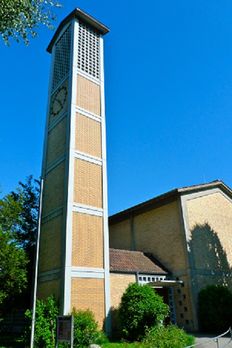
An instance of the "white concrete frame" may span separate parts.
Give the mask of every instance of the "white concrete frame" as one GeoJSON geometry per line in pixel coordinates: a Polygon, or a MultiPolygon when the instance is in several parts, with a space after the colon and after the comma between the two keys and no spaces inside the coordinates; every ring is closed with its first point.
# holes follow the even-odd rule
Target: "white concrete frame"
{"type": "Polygon", "coordinates": [[[70,53],[71,61],[71,71],[69,85],[70,93],[69,108],[69,116],[68,120],[69,124],[69,134],[67,134],[67,142],[69,139],[69,154],[67,176],[68,174],[67,183],[67,202],[66,225],[65,248],[64,278],[63,310],[63,314],[67,314],[71,312],[71,280],[72,258],[72,214],[73,202],[74,180],[74,163],[75,141],[75,117],[76,99],[77,77],[76,71],[77,61],[78,39],[78,28],[79,24],[77,20],[74,19],[72,22],[72,29],[71,33],[72,37],[71,54],[70,53]]]}
{"type": "MultiPolygon", "coordinates": [[[[52,90],[55,50],[55,44],[52,50],[52,60],[49,87],[48,95],[47,116],[45,133],[42,175],[43,176],[53,169],[63,161],[66,160],[65,173],[65,187],[66,195],[64,198],[64,206],[55,210],[43,218],[43,223],[63,213],[64,218],[63,231],[63,265],[61,269],[48,272],[44,272],[40,274],[41,281],[51,280],[60,276],[61,280],[61,314],[69,314],[71,310],[71,281],[72,277],[104,279],[105,297],[105,315],[107,319],[109,314],[110,304],[109,266],[108,215],[107,186],[106,161],[105,106],[104,83],[103,36],[100,37],[100,80],[96,79],[85,73],[77,69],[78,47],[78,31],[79,23],[77,19],[73,19],[72,22],[67,24],[63,29],[59,35],[58,40],[70,24],[71,26],[71,40],[70,67],[68,75],[52,90]],[[72,267],[72,218],[73,212],[77,212],[102,217],[103,221],[104,249],[104,268],[72,267]],[[77,203],[73,201],[74,185],[74,162],[76,158],[83,160],[102,166],[103,196],[103,209],[77,203]],[[102,144],[102,158],[95,157],[81,152],[75,149],[75,132],[77,113],[90,118],[97,122],[101,123],[102,144]],[[101,108],[101,115],[97,115],[81,108],[76,105],[77,80],[79,75],[86,78],[100,86],[101,108]],[[66,144],[66,154],[52,163],[46,169],[47,138],[49,133],[64,117],[67,117],[66,144]],[[68,87],[69,91],[68,98],[68,109],[50,124],[49,119],[51,97],[65,80],[68,80],[68,87]]],[[[109,320],[106,320],[106,328],[109,332],[109,320]]]]}
{"type": "Polygon", "coordinates": [[[105,99],[104,68],[104,45],[103,38],[104,37],[100,36],[100,65],[101,73],[100,71],[101,87],[101,107],[102,129],[102,158],[103,168],[102,172],[103,178],[103,207],[104,213],[103,211],[104,241],[104,258],[105,280],[105,302],[106,332],[110,333],[111,324],[109,315],[110,307],[110,288],[109,259],[109,238],[108,215],[108,206],[107,183],[107,176],[106,153],[106,133],[105,110],[105,99]]]}
{"type": "MultiPolygon", "coordinates": [[[[69,151],[67,187],[68,188],[67,201],[66,226],[66,237],[64,275],[64,303],[63,314],[68,314],[71,309],[71,281],[72,277],[89,278],[99,278],[104,279],[105,285],[105,316],[108,317],[110,307],[109,262],[108,221],[107,183],[106,168],[106,146],[105,123],[105,108],[104,85],[103,41],[103,37],[100,37],[100,65],[101,69],[100,76],[100,80],[97,81],[85,73],[81,72],[77,69],[78,31],[79,22],[74,19],[72,30],[72,43],[70,81],[70,98],[69,105],[71,105],[69,113],[68,122],[70,122],[70,130],[68,135],[69,143],[69,151]],[[72,212],[76,212],[103,217],[104,253],[104,269],[91,268],[85,267],[72,267],[72,212]],[[102,166],[103,185],[103,209],[80,204],[73,201],[74,181],[74,163],[75,159],[80,159],[102,166]],[[75,149],[75,136],[76,116],[77,112],[102,124],[101,130],[102,136],[102,158],[98,158],[81,152],[75,149]],[[77,106],[76,103],[76,92],[79,75],[83,76],[88,79],[100,85],[101,95],[101,116],[95,114],[77,106]]],[[[106,330],[109,331],[109,323],[106,330]]]]}

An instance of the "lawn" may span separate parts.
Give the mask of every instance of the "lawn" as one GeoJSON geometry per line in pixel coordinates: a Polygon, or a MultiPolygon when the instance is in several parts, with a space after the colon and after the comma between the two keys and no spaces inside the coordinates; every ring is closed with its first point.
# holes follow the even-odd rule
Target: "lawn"
{"type": "Polygon", "coordinates": [[[102,345],[102,348],[128,348],[126,347],[131,348],[136,348],[140,347],[143,348],[147,348],[148,346],[144,344],[140,343],[106,343],[102,345]]]}

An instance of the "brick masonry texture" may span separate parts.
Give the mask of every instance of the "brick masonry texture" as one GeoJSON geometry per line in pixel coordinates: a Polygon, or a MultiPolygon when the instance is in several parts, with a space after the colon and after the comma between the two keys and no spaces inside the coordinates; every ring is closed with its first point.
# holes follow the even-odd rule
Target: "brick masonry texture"
{"type": "Polygon", "coordinates": [[[43,216],[45,216],[53,210],[63,205],[64,201],[64,186],[65,162],[63,162],[60,164],[51,171],[46,175],[44,184],[43,203],[43,216]]]}
{"type": "MultiPolygon", "coordinates": [[[[189,282],[187,273],[188,263],[186,259],[186,249],[187,247],[183,227],[181,223],[181,214],[178,201],[173,202],[134,216],[132,222],[129,218],[121,222],[110,225],[110,247],[127,249],[132,249],[134,244],[135,249],[151,253],[171,272],[185,282],[185,306],[181,307],[183,302],[176,301],[177,323],[182,326],[190,328],[191,309],[189,282]],[[188,314],[179,315],[184,311],[184,307],[187,307],[188,314]],[[186,320],[189,320],[189,325],[186,324],[186,320]]],[[[174,293],[175,298],[179,298],[179,294],[176,289],[174,293]]]]}
{"type": "Polygon", "coordinates": [[[54,295],[54,296],[58,301],[60,297],[60,281],[58,280],[52,280],[50,281],[42,282],[38,282],[38,287],[37,298],[41,299],[45,299],[49,296],[54,295]]]}
{"type": "Polygon", "coordinates": [[[61,266],[61,245],[62,225],[63,219],[62,215],[59,216],[47,222],[42,224],[41,229],[40,249],[39,266],[39,271],[42,272],[60,268],[61,266]]]}
{"type": "Polygon", "coordinates": [[[49,133],[48,135],[47,152],[47,165],[51,164],[52,162],[56,160],[60,157],[65,154],[66,136],[66,125],[67,119],[65,118],[57,124],[49,133]]]}
{"type": "Polygon", "coordinates": [[[111,301],[111,307],[114,308],[118,308],[119,305],[121,301],[121,298],[122,296],[129,284],[136,282],[136,278],[134,274],[121,274],[111,273],[110,276],[110,281],[111,301]]]}
{"type": "Polygon", "coordinates": [[[77,79],[77,105],[82,108],[88,111],[100,116],[101,115],[100,102],[100,86],[97,84],[85,78],[78,74],[77,79]]]}
{"type": "Polygon", "coordinates": [[[103,268],[103,221],[102,217],[94,216],[85,214],[75,213],[73,215],[73,223],[72,246],[72,262],[73,266],[86,267],[90,267],[103,268]]]}
{"type": "Polygon", "coordinates": [[[90,155],[101,158],[102,157],[102,153],[101,132],[101,123],[100,123],[89,118],[81,115],[82,114],[77,114],[76,123],[76,148],[77,150],[90,155]]]}
{"type": "Polygon", "coordinates": [[[111,248],[121,249],[125,249],[131,250],[132,241],[131,240],[131,230],[130,219],[127,219],[123,221],[109,226],[109,243],[111,248]]]}
{"type": "Polygon", "coordinates": [[[189,233],[188,239],[189,247],[189,254],[191,265],[191,279],[193,286],[193,301],[197,307],[198,294],[201,289],[208,285],[215,284],[221,285],[223,284],[229,286],[232,290],[232,279],[231,275],[232,257],[232,244],[228,241],[231,241],[232,221],[232,205],[230,200],[222,193],[218,192],[196,198],[187,200],[186,204],[187,210],[187,217],[189,233]]]}
{"type": "Polygon", "coordinates": [[[101,329],[104,323],[105,313],[104,290],[104,279],[82,278],[72,278],[71,302],[73,308],[84,310],[88,309],[92,310],[98,323],[101,329]]]}
{"type": "Polygon", "coordinates": [[[98,165],[86,161],[80,160],[75,160],[74,189],[74,200],[75,202],[100,208],[102,208],[102,167],[98,165]]]}
{"type": "Polygon", "coordinates": [[[157,209],[135,216],[134,221],[134,229],[136,249],[150,252],[168,269],[173,272],[182,270],[186,268],[186,260],[184,251],[185,243],[183,243],[183,237],[181,228],[179,207],[177,200],[175,202],[165,205],[157,209]]]}
{"type": "Polygon", "coordinates": [[[232,266],[232,243],[227,242],[232,239],[232,206],[231,201],[220,192],[197,198],[187,201],[188,220],[190,232],[190,239],[193,243],[197,243],[197,247],[193,250],[198,253],[195,258],[195,267],[202,267],[203,264],[206,269],[212,268],[217,269],[218,263],[215,253],[220,252],[216,248],[221,246],[225,252],[225,256],[229,265],[232,266]],[[211,266],[206,264],[206,249],[205,247],[209,241],[214,243],[215,248],[212,252],[210,259],[211,259],[211,266]],[[216,233],[218,239],[213,238],[215,233],[216,233]]]}
{"type": "MultiPolygon", "coordinates": [[[[186,260],[184,252],[185,244],[181,230],[180,215],[178,202],[172,202],[174,203],[167,204],[159,208],[137,215],[133,219],[133,224],[135,249],[151,253],[168,269],[173,272],[185,269],[186,265],[186,260]]],[[[131,224],[129,219],[117,224],[110,225],[110,247],[121,249],[133,249],[132,240],[132,233],[130,229],[131,224]]]]}

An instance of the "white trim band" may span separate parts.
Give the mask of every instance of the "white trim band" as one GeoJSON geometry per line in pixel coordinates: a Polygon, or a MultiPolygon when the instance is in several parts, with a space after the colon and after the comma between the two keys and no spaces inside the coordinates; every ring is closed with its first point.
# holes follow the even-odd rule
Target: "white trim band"
{"type": "Polygon", "coordinates": [[[79,151],[75,150],[74,155],[75,158],[82,160],[98,165],[102,166],[102,159],[83,153],[79,151]]]}
{"type": "Polygon", "coordinates": [[[78,68],[77,69],[77,74],[78,74],[84,77],[94,83],[98,85],[100,85],[101,81],[99,79],[95,78],[89,74],[83,71],[78,68]]]}
{"type": "Polygon", "coordinates": [[[76,113],[80,113],[82,115],[90,118],[98,122],[101,122],[102,121],[101,116],[88,111],[78,106],[76,106],[76,113]]]}
{"type": "Polygon", "coordinates": [[[73,212],[76,212],[91,215],[98,216],[102,217],[103,215],[103,209],[94,207],[81,204],[77,203],[73,203],[73,212]]]}
{"type": "Polygon", "coordinates": [[[57,159],[56,160],[51,162],[52,163],[47,166],[46,174],[47,174],[57,167],[60,164],[67,158],[65,157],[67,156],[63,155],[61,156],[57,159]]]}
{"type": "Polygon", "coordinates": [[[91,278],[104,279],[105,274],[104,269],[93,268],[77,267],[72,267],[71,272],[71,277],[76,278],[91,278]]]}

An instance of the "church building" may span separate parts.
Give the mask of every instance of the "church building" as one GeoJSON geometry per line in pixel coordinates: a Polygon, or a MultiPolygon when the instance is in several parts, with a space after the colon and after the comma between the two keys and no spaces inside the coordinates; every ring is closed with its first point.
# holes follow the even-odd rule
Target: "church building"
{"type": "Polygon", "coordinates": [[[197,311],[197,298],[199,290],[208,284],[231,284],[232,250],[232,190],[219,180],[206,184],[177,189],[123,211],[108,218],[106,155],[106,147],[104,61],[104,36],[110,31],[105,25],[79,9],[75,9],[61,22],[50,43],[47,50],[51,55],[51,66],[42,171],[43,182],[41,228],[39,243],[38,276],[37,298],[45,298],[52,294],[58,299],[60,314],[65,315],[71,313],[73,308],[92,310],[100,327],[105,326],[106,331],[110,331],[110,312],[118,307],[122,294],[130,283],[148,284],[161,294],[170,307],[170,320],[189,330],[198,330],[197,311]]]}

